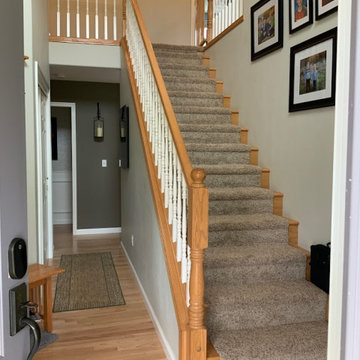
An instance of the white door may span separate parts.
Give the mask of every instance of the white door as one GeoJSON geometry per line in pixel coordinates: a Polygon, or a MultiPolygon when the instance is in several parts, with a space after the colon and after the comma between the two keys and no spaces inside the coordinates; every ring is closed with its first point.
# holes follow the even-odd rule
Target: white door
{"type": "Polygon", "coordinates": [[[10,336],[9,305],[9,289],[28,281],[26,276],[19,280],[10,279],[8,275],[8,247],[13,238],[18,237],[27,240],[27,225],[25,143],[25,115],[24,92],[24,73],[23,20],[22,16],[23,10],[23,2],[20,0],[0,1],[0,47],[1,51],[0,66],[0,188],[0,267],[1,274],[0,279],[0,359],[13,360],[25,360],[30,349],[30,340],[28,328],[23,329],[14,336],[10,336]]]}

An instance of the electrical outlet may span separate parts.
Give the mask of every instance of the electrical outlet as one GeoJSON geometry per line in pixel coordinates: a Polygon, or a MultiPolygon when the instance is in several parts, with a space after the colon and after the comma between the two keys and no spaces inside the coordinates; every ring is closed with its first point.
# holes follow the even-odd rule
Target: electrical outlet
{"type": "Polygon", "coordinates": [[[134,235],[131,235],[131,246],[134,247],[134,235]]]}

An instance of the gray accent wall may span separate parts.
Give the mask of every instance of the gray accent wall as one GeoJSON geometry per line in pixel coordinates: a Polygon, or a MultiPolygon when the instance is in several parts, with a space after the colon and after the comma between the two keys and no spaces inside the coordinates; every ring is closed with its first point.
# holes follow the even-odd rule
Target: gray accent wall
{"type": "Polygon", "coordinates": [[[119,131],[120,111],[119,104],[120,92],[118,84],[64,81],[51,81],[51,100],[58,102],[76,102],[77,161],[77,195],[78,229],[111,228],[121,226],[120,216],[120,190],[119,147],[120,138],[119,131]],[[104,141],[100,142],[95,141],[93,135],[94,119],[97,113],[96,103],[99,102],[101,113],[105,121],[104,141]],[[107,159],[107,167],[102,167],[102,159],[107,159]]]}
{"type": "MultiPolygon", "coordinates": [[[[167,272],[157,218],[150,186],[140,135],[126,68],[123,68],[121,74],[121,105],[129,105],[130,129],[130,169],[121,169],[122,215],[122,242],[136,273],[137,278],[143,289],[151,315],[163,345],[166,350],[168,359],[178,359],[178,340],[179,336],[177,322],[167,272]],[[130,239],[134,236],[133,247],[130,239]]],[[[125,64],[124,58],[121,62],[125,64]]]]}

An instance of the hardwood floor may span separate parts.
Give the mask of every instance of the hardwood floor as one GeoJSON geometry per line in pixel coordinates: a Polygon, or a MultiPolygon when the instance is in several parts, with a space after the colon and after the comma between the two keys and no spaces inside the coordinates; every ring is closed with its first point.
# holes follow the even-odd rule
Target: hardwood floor
{"type": "MultiPolygon", "coordinates": [[[[91,236],[75,239],[64,228],[54,234],[54,259],[47,264],[58,266],[62,254],[88,253],[92,252],[111,251],[126,303],[124,306],[57,313],[53,313],[53,332],[59,335],[58,340],[37,353],[33,359],[38,360],[61,360],[65,359],[76,360],[135,360],[139,359],[156,360],[166,359],[165,355],[129,265],[120,245],[120,236],[91,236]]],[[[53,294],[55,291],[56,281],[53,281],[53,294]]]]}

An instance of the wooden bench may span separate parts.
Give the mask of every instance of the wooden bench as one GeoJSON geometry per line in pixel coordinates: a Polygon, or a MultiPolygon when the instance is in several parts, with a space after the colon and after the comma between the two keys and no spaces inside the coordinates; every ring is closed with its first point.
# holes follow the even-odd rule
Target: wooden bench
{"type": "Polygon", "coordinates": [[[60,268],[38,264],[34,264],[29,266],[28,270],[29,284],[30,301],[34,302],[39,304],[40,309],[40,314],[42,314],[44,323],[44,329],[48,332],[52,332],[52,276],[59,274],[64,272],[65,270],[60,268]],[[41,295],[41,287],[43,287],[43,292],[41,295]]]}

